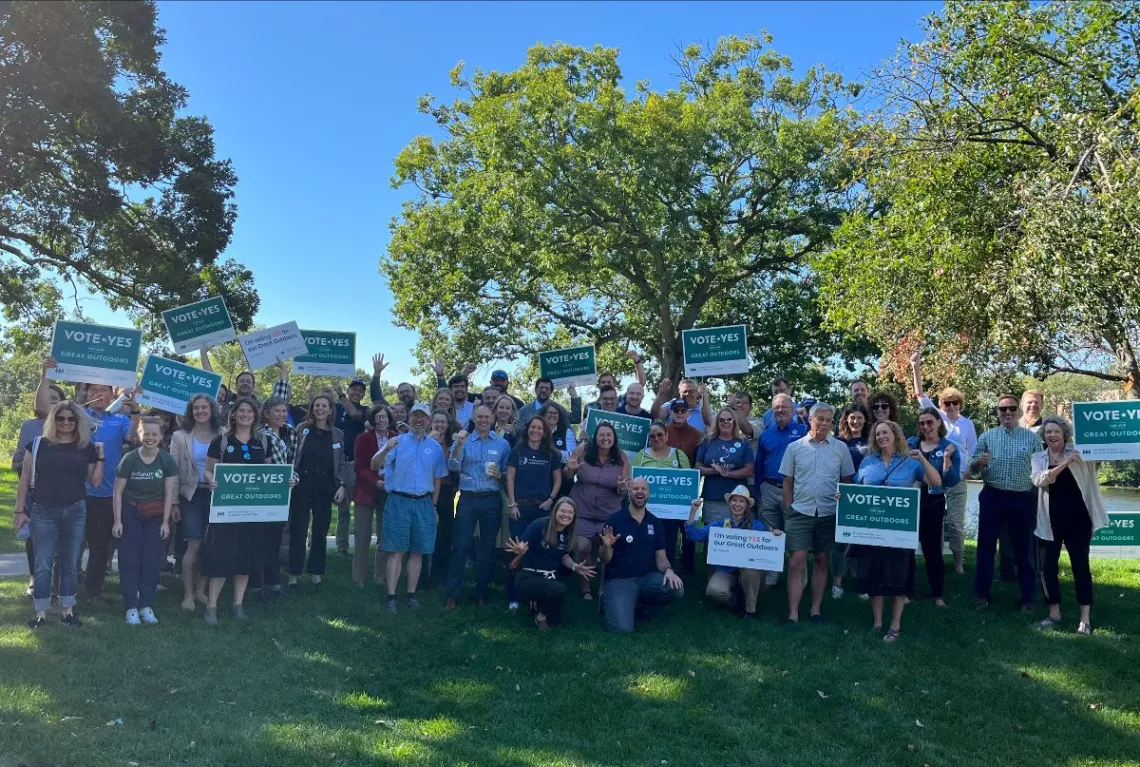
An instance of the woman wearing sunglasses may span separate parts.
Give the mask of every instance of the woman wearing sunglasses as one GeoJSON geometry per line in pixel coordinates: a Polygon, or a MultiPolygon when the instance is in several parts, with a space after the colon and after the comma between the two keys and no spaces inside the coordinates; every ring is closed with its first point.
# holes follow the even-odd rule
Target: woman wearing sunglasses
{"type": "Polygon", "coordinates": [[[80,622],[73,612],[77,588],[77,567],[84,535],[86,515],[86,482],[98,487],[102,482],[104,470],[103,444],[91,441],[91,423],[83,409],[71,401],[62,401],[52,407],[46,418],[42,436],[24,445],[25,453],[12,525],[17,531],[25,524],[29,524],[36,558],[33,597],[36,616],[28,625],[35,630],[45,625],[47,611],[50,607],[53,560],[58,550],[60,573],[59,595],[60,621],[68,627],[79,627],[80,622]]]}
{"type": "MultiPolygon", "coordinates": [[[[946,438],[957,446],[961,467],[965,470],[976,450],[978,440],[975,426],[971,419],[961,414],[965,395],[955,387],[946,387],[940,392],[939,397],[941,407],[938,412],[946,427],[946,438]]],[[[946,519],[949,530],[949,541],[956,574],[963,574],[963,555],[965,535],[965,516],[967,496],[967,487],[964,481],[945,491],[946,519]]],[[[935,407],[934,402],[924,392],[921,370],[921,352],[916,352],[910,357],[916,398],[922,407],[935,407]]]]}
{"type": "Polygon", "coordinates": [[[871,414],[872,425],[882,422],[889,422],[898,423],[900,415],[898,400],[890,393],[883,391],[876,391],[871,394],[869,400],[869,410],[871,414]]]}
{"type": "MultiPolygon", "coordinates": [[[[960,483],[962,475],[959,450],[946,437],[946,429],[936,408],[930,407],[922,410],[918,417],[918,435],[908,439],[908,446],[912,452],[918,450],[940,475],[942,481],[941,486],[932,486],[924,481],[921,486],[920,503],[919,539],[934,604],[939,607],[945,607],[944,599],[945,565],[942,552],[945,509],[945,492],[960,483]]],[[[915,568],[912,564],[908,585],[908,597],[915,599],[915,568]]]]}
{"type": "Polygon", "coordinates": [[[707,523],[728,518],[731,509],[725,499],[737,485],[742,484],[755,473],[754,463],[755,457],[750,444],[738,427],[736,414],[733,410],[725,408],[717,411],[710,436],[698,449],[696,467],[704,478],[702,494],[704,501],[703,520],[707,523]]]}

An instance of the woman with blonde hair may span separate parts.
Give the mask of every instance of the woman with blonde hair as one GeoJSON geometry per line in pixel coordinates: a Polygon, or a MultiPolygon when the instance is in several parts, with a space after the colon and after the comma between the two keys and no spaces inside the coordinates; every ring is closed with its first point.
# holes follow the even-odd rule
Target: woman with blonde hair
{"type": "Polygon", "coordinates": [[[13,528],[17,530],[27,524],[34,542],[35,564],[33,595],[36,616],[28,625],[34,629],[43,628],[50,605],[53,561],[58,550],[60,573],[59,596],[60,621],[70,628],[82,625],[72,610],[76,601],[78,562],[83,541],[86,518],[86,482],[98,487],[102,482],[104,470],[103,444],[91,441],[92,425],[84,410],[72,401],[61,401],[52,407],[46,417],[42,436],[35,438],[24,446],[25,454],[13,517],[13,528]]]}
{"type": "Polygon", "coordinates": [[[179,534],[185,541],[186,547],[181,560],[183,588],[182,610],[194,612],[196,602],[207,604],[207,579],[200,576],[201,549],[208,522],[212,494],[206,479],[209,445],[222,434],[222,422],[220,408],[217,402],[207,394],[196,394],[190,398],[182,419],[181,428],[172,435],[170,452],[178,467],[179,485],[171,517],[178,523],[179,534]]]}
{"type": "Polygon", "coordinates": [[[500,397],[496,402],[493,412],[494,418],[493,431],[508,442],[513,448],[518,440],[518,410],[517,406],[511,397],[500,397]]]}
{"type": "Polygon", "coordinates": [[[728,518],[731,510],[725,499],[738,484],[743,484],[755,471],[754,463],[755,457],[750,442],[741,432],[735,410],[724,408],[716,413],[714,421],[709,427],[709,437],[697,448],[696,467],[704,478],[704,487],[702,493],[704,500],[703,519],[707,523],[728,518]]]}

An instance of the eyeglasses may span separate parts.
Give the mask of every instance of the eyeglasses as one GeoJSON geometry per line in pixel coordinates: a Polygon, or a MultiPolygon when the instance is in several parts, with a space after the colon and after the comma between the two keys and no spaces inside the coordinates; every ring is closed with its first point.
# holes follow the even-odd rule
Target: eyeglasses
{"type": "Polygon", "coordinates": [[[672,412],[688,412],[689,408],[680,406],[676,406],[672,408],[672,412]]]}
{"type": "Polygon", "coordinates": [[[661,439],[665,438],[665,434],[661,432],[650,432],[649,439],[661,439]]]}
{"type": "Polygon", "coordinates": [[[66,416],[58,415],[53,419],[57,423],[77,423],[78,419],[74,416],[66,416]]]}
{"type": "Polygon", "coordinates": [[[889,411],[890,407],[889,403],[877,403],[871,406],[873,410],[878,410],[889,411]]]}
{"type": "Polygon", "coordinates": [[[957,400],[943,400],[942,403],[944,407],[954,406],[955,407],[961,407],[961,402],[957,400]]]}
{"type": "Polygon", "coordinates": [[[998,406],[997,410],[1002,413],[1012,413],[1017,411],[1018,406],[998,406]]]}

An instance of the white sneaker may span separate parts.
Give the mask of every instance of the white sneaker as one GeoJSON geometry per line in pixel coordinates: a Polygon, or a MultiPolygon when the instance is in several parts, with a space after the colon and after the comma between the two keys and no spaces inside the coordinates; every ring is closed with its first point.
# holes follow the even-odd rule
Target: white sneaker
{"type": "Polygon", "coordinates": [[[143,623],[150,625],[154,625],[158,624],[158,620],[152,608],[148,607],[142,609],[139,614],[143,623]]]}
{"type": "Polygon", "coordinates": [[[509,602],[508,608],[510,612],[515,613],[519,608],[519,604],[516,600],[512,602],[509,602]]]}
{"type": "Polygon", "coordinates": [[[844,596],[844,591],[842,587],[832,585],[831,590],[831,597],[836,600],[840,599],[844,596]]]}
{"type": "Polygon", "coordinates": [[[868,593],[862,593],[858,595],[858,597],[861,601],[869,601],[870,597],[868,593]]]}
{"type": "Polygon", "coordinates": [[[140,625],[140,612],[136,609],[128,609],[125,615],[127,625],[140,625]]]}

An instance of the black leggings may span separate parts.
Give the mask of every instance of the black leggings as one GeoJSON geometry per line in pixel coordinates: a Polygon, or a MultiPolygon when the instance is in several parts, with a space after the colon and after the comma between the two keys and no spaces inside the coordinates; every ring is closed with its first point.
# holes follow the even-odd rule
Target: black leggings
{"type": "MultiPolygon", "coordinates": [[[[304,570],[313,575],[324,575],[327,555],[326,538],[331,522],[332,504],[337,488],[336,480],[328,478],[303,479],[292,491],[289,515],[289,575],[300,576],[304,570]],[[312,525],[307,567],[305,561],[306,539],[312,515],[312,525]]],[[[267,541],[262,541],[258,543],[262,550],[267,549],[267,541]]]]}
{"type": "Polygon", "coordinates": [[[541,574],[525,570],[519,570],[516,576],[516,585],[521,601],[538,601],[538,610],[546,616],[549,625],[559,625],[562,621],[562,616],[567,590],[566,585],[559,580],[548,578],[541,574]]]}
{"type": "Polygon", "coordinates": [[[1059,562],[1062,546],[1068,551],[1075,588],[1077,605],[1090,606],[1093,600],[1091,571],[1089,557],[1092,532],[1091,521],[1085,513],[1082,519],[1059,520],[1057,514],[1052,514],[1053,528],[1053,541],[1039,540],[1042,553],[1041,579],[1046,605],[1061,605],[1059,578],[1059,562]]]}
{"type": "MultiPolygon", "coordinates": [[[[943,529],[945,514],[945,497],[941,495],[929,495],[924,493],[920,508],[919,531],[919,541],[923,554],[925,568],[931,590],[932,599],[941,599],[944,595],[945,573],[945,562],[943,556],[943,529]]],[[[916,563],[912,560],[907,592],[909,598],[916,599],[915,575],[916,563]]]]}

